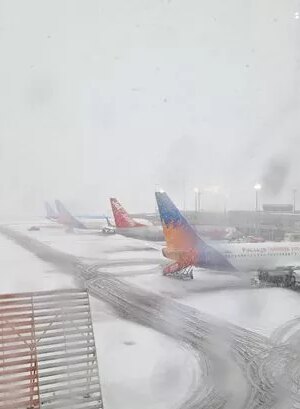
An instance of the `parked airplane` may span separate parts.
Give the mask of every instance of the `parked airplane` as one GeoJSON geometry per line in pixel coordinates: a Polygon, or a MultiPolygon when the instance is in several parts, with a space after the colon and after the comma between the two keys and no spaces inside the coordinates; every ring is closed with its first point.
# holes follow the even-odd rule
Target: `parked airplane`
{"type": "Polygon", "coordinates": [[[106,218],[105,216],[99,216],[90,218],[90,217],[73,216],[59,200],[55,200],[58,215],[57,222],[64,225],[69,229],[92,230],[98,233],[103,232],[104,222],[106,218]]]}
{"type": "Polygon", "coordinates": [[[71,214],[59,200],[56,200],[55,203],[58,215],[57,222],[64,225],[69,228],[72,229],[74,228],[79,229],[87,229],[87,226],[86,226],[80,221],[71,214]]]}
{"type": "Polygon", "coordinates": [[[212,242],[206,243],[190,225],[170,199],[166,193],[156,192],[156,198],[166,241],[166,247],[162,250],[165,257],[173,261],[171,264],[164,268],[164,275],[188,275],[193,278],[192,267],[197,266],[210,269],[237,272],[265,272],[268,274],[280,269],[292,269],[297,270],[297,266],[300,266],[300,243],[288,242],[236,243],[212,242]]]}
{"type": "MultiPolygon", "coordinates": [[[[111,198],[110,200],[115,222],[115,227],[116,233],[128,237],[152,241],[164,241],[165,239],[162,226],[148,225],[138,222],[132,218],[116,198],[111,198]]],[[[205,225],[198,225],[194,227],[200,235],[210,240],[231,240],[241,236],[241,234],[234,228],[221,226],[205,225]]]]}
{"type": "Polygon", "coordinates": [[[115,222],[115,229],[116,233],[128,237],[145,240],[154,241],[164,241],[164,237],[163,232],[161,226],[156,226],[143,224],[136,221],[130,216],[124,208],[119,202],[116,198],[111,198],[110,200],[115,222]]]}

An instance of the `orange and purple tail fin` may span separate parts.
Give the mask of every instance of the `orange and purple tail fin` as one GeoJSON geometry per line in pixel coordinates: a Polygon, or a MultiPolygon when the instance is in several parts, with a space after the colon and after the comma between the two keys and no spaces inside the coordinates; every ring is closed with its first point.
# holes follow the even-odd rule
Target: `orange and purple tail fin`
{"type": "Polygon", "coordinates": [[[156,192],[156,198],[165,237],[167,246],[163,251],[164,256],[175,261],[171,266],[167,266],[164,271],[167,273],[176,271],[190,265],[210,268],[216,268],[224,270],[233,270],[234,268],[229,262],[226,257],[213,247],[201,239],[193,228],[188,222],[168,196],[166,193],[156,192]]]}
{"type": "Polygon", "coordinates": [[[204,243],[197,234],[196,232],[181,213],[170,199],[166,193],[156,192],[156,198],[167,246],[170,250],[187,251],[191,249],[196,247],[199,243],[204,243]]]}

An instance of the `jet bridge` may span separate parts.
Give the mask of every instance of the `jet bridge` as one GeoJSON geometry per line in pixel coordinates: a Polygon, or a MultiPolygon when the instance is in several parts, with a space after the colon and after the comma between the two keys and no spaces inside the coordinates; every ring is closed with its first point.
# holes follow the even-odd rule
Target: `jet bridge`
{"type": "Polygon", "coordinates": [[[103,409],[96,352],[88,293],[84,290],[75,289],[55,291],[0,295],[0,409],[62,409],[66,408],[79,409],[103,409]]]}

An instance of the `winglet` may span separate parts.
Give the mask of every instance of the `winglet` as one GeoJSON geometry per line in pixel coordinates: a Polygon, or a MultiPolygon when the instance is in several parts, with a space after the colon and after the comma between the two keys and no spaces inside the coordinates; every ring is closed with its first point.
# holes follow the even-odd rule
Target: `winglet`
{"type": "Polygon", "coordinates": [[[104,216],[105,219],[107,223],[108,227],[115,227],[111,222],[108,216],[104,216]]]}

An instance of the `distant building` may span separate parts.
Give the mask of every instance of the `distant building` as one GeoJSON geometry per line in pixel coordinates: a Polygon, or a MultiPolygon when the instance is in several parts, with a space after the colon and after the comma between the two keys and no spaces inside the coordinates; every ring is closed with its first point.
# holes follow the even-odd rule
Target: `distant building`
{"type": "Polygon", "coordinates": [[[247,235],[258,235],[267,240],[272,240],[279,241],[284,239],[286,233],[298,231],[300,227],[300,213],[293,213],[293,206],[289,205],[263,205],[263,211],[258,212],[254,211],[228,211],[228,223],[247,235]]]}
{"type": "Polygon", "coordinates": [[[288,213],[293,213],[293,205],[291,204],[263,204],[263,211],[267,212],[271,212],[288,213]]]}
{"type": "MultiPolygon", "coordinates": [[[[227,226],[234,227],[239,231],[245,235],[253,235],[265,238],[265,240],[280,241],[287,237],[286,233],[295,233],[300,232],[300,212],[293,212],[293,205],[287,204],[263,204],[263,211],[252,211],[234,210],[226,212],[209,212],[203,211],[199,212],[193,211],[184,211],[183,213],[190,223],[194,225],[227,226]]],[[[133,217],[145,218],[156,224],[160,224],[159,214],[138,214],[133,217]]]]}

